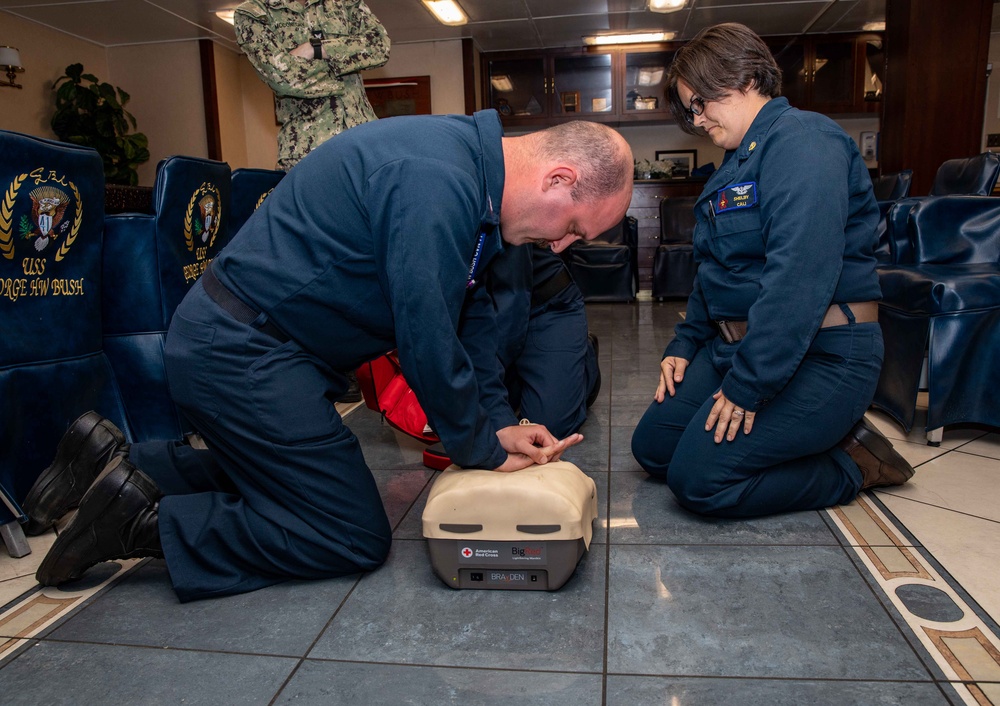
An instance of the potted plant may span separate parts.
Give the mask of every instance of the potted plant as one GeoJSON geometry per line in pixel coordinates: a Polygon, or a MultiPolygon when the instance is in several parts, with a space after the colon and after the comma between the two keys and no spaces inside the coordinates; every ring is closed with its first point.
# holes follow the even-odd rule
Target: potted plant
{"type": "Polygon", "coordinates": [[[56,108],[51,123],[52,129],[61,141],[94,148],[103,158],[106,183],[133,186],[138,184],[137,166],[149,160],[148,139],[145,134],[137,132],[129,134],[129,130],[136,127],[135,117],[124,108],[130,99],[129,93],[102,81],[92,74],[83,74],[83,65],[78,63],[67,66],[65,75],[56,80],[53,89],[56,93],[56,108]]]}

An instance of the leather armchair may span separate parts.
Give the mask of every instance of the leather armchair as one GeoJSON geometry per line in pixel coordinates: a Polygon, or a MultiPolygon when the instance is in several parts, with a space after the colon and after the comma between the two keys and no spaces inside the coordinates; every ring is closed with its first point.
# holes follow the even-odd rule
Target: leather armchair
{"type": "Polygon", "coordinates": [[[231,179],[232,201],[231,217],[229,221],[229,229],[231,236],[235,236],[258,207],[285,175],[285,171],[250,168],[241,168],[233,170],[231,179]]]}
{"type": "Polygon", "coordinates": [[[563,256],[572,277],[582,291],[586,302],[626,302],[634,300],[638,290],[638,222],[634,217],[626,216],[619,224],[590,241],[576,241],[564,251],[563,256]]]}
{"type": "Polygon", "coordinates": [[[909,431],[913,424],[925,353],[928,397],[927,429],[929,442],[940,441],[940,429],[947,424],[974,423],[1000,426],[1000,399],[994,391],[1000,387],[1000,199],[980,196],[943,196],[922,198],[895,213],[899,203],[890,214],[905,218],[905,234],[895,234],[895,264],[878,268],[883,294],[879,316],[886,344],[885,360],[873,404],[887,412],[909,431]]]}
{"type": "Polygon", "coordinates": [[[884,174],[873,182],[873,189],[880,211],[880,218],[878,226],[878,244],[875,252],[878,262],[883,263],[891,262],[891,256],[889,240],[889,232],[888,213],[898,200],[908,198],[912,180],[912,170],[903,170],[903,171],[884,174]]]}
{"type": "Polygon", "coordinates": [[[695,226],[694,206],[698,197],[691,197],[665,198],[660,203],[660,242],[655,252],[652,276],[652,296],[656,298],[687,298],[692,292],[697,265],[694,259],[692,239],[695,226]]]}
{"type": "MultiPolygon", "coordinates": [[[[0,130],[0,379],[0,484],[20,503],[41,471],[52,461],[60,438],[73,421],[91,408],[106,416],[130,436],[119,391],[100,336],[105,183],[101,159],[95,150],[0,130]]],[[[0,503],[0,526],[9,523],[14,515],[0,503]]]]}
{"type": "Polygon", "coordinates": [[[941,165],[936,173],[929,195],[933,196],[948,195],[991,195],[1000,172],[1000,156],[987,152],[969,158],[948,160],[941,165]]]}
{"type": "Polygon", "coordinates": [[[912,182],[912,170],[907,169],[897,172],[886,173],[877,178],[873,183],[873,189],[876,200],[881,202],[886,201],[893,202],[899,199],[909,196],[910,189],[912,182]]]}
{"type": "Polygon", "coordinates": [[[227,163],[176,155],[159,163],[154,183],[153,214],[116,214],[107,217],[103,266],[105,285],[102,298],[104,347],[118,379],[136,441],[178,439],[191,430],[170,398],[163,361],[164,340],[174,310],[214,257],[228,241],[231,200],[231,172],[227,163]]]}

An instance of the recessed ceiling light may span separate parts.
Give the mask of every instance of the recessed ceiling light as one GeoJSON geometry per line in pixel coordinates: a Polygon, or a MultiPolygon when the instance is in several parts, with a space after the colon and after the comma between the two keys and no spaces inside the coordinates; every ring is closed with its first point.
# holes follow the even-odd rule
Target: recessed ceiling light
{"type": "Polygon", "coordinates": [[[648,0],[648,9],[653,12],[666,13],[677,11],[684,8],[687,0],[648,0]]]}
{"type": "Polygon", "coordinates": [[[583,42],[587,45],[607,45],[640,43],[670,41],[675,35],[675,32],[648,32],[644,33],[618,34],[583,36],[583,42]]]}
{"type": "Polygon", "coordinates": [[[455,0],[422,0],[423,3],[439,22],[446,25],[453,26],[463,25],[468,22],[468,18],[466,14],[455,0]]]}

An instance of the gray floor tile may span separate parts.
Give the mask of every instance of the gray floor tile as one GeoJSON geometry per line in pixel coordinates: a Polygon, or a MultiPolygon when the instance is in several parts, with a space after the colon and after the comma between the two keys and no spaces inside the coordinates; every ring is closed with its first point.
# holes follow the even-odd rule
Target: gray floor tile
{"type": "Polygon", "coordinates": [[[165,565],[158,560],[139,568],[89,606],[47,635],[51,639],[77,641],[293,656],[303,656],[358,579],[357,575],[332,580],[287,582],[246,594],[180,604],[171,587],[165,565]]]}
{"type": "Polygon", "coordinates": [[[7,706],[67,705],[98,704],[104,706],[129,705],[185,704],[215,706],[222,704],[268,704],[297,663],[296,659],[174,650],[148,649],[105,645],[54,643],[42,641],[0,671],[3,703],[7,706]]]}
{"type": "Polygon", "coordinates": [[[820,679],[897,680],[928,680],[930,676],[840,547],[627,547],[617,547],[610,558],[608,672],[693,676],[749,676],[820,679]]]}
{"type": "Polygon", "coordinates": [[[601,704],[601,675],[495,670],[481,670],[395,665],[377,665],[307,660],[274,703],[304,705],[354,704],[368,706],[425,706],[432,704],[463,706],[500,706],[538,704],[549,706],[597,706],[601,704]]]}
{"type": "Polygon", "coordinates": [[[612,473],[610,480],[611,515],[612,521],[611,538],[612,544],[720,545],[839,545],[838,540],[818,511],[798,512],[752,519],[728,519],[703,517],[687,511],[678,504],[665,482],[654,478],[642,471],[630,473],[612,473]]]}
{"type": "Polygon", "coordinates": [[[427,485],[434,474],[433,470],[426,468],[416,470],[373,470],[372,473],[376,481],[391,527],[395,529],[427,485]]]}
{"type": "Polygon", "coordinates": [[[573,577],[557,592],[472,590],[456,591],[445,586],[433,572],[424,541],[396,541],[388,562],[378,571],[364,577],[310,654],[309,658],[453,666],[598,672],[603,668],[605,555],[602,547],[585,555],[573,577]]]}
{"type": "Polygon", "coordinates": [[[609,676],[607,682],[607,706],[633,706],[671,704],[683,704],[687,706],[716,706],[722,704],[740,704],[748,706],[845,706],[849,705],[910,706],[930,706],[950,703],[934,683],[868,682],[779,680],[755,679],[713,679],[609,676]]]}

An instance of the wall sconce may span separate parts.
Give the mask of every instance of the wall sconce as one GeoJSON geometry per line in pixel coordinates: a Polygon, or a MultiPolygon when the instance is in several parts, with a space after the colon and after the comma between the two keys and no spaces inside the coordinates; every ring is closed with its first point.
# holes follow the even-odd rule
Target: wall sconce
{"type": "Polygon", "coordinates": [[[457,26],[466,24],[469,18],[455,0],[422,0],[423,3],[440,23],[450,26],[457,26]]]}
{"type": "Polygon", "coordinates": [[[16,74],[25,71],[21,64],[21,59],[18,49],[7,46],[0,46],[0,68],[5,70],[8,81],[8,83],[0,82],[0,86],[14,87],[20,89],[24,87],[14,81],[16,74]]]}

